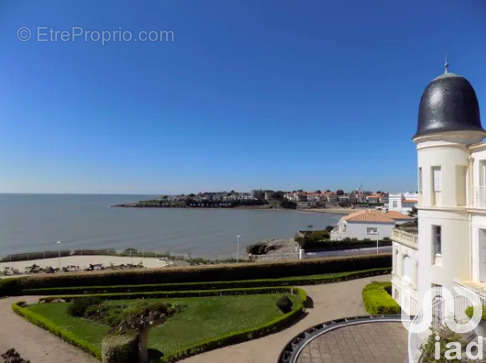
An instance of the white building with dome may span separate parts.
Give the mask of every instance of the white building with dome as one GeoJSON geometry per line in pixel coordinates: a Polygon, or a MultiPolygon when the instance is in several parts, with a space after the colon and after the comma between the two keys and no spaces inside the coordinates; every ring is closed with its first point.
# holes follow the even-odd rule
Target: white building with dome
{"type": "Polygon", "coordinates": [[[446,72],[430,82],[423,93],[419,107],[417,133],[412,137],[417,149],[418,201],[418,226],[397,227],[392,231],[393,249],[392,295],[405,311],[413,315],[417,313],[425,291],[433,287],[440,292],[443,287],[450,289],[456,285],[460,285],[486,296],[486,143],[481,142],[486,135],[480,120],[479,104],[473,87],[464,77],[448,72],[446,63],[446,72]]]}

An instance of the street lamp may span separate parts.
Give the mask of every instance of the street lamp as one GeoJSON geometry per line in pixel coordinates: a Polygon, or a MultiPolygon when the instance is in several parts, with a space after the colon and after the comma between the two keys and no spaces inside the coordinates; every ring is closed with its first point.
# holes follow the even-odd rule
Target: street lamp
{"type": "Polygon", "coordinates": [[[59,273],[61,270],[61,241],[57,241],[56,243],[58,247],[58,263],[59,273]]]}
{"type": "Polygon", "coordinates": [[[237,247],[236,258],[236,262],[239,262],[239,250],[240,238],[240,234],[238,234],[236,235],[237,243],[237,247]]]}

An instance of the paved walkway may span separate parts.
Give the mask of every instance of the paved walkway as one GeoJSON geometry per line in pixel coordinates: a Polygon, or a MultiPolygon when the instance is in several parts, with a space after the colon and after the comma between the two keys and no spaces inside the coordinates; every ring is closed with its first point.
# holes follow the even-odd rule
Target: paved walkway
{"type": "MultiPolygon", "coordinates": [[[[254,340],[203,353],[183,360],[186,363],[276,363],[281,351],[291,339],[306,329],[323,322],[330,320],[367,314],[362,304],[361,292],[364,286],[372,281],[389,281],[391,276],[378,276],[329,284],[305,286],[303,287],[312,298],[314,302],[314,308],[307,309],[308,315],[296,324],[278,333],[273,334],[254,340]]],[[[387,361],[381,361],[377,360],[376,363],[390,363],[387,361]]],[[[312,363],[322,363],[317,360],[312,363]]]]}
{"type": "Polygon", "coordinates": [[[373,363],[379,362],[388,363],[400,363],[408,361],[407,341],[408,337],[407,331],[400,322],[377,322],[373,323],[366,323],[344,327],[326,333],[316,338],[306,345],[300,354],[297,361],[299,363],[373,363]]]}
{"type": "MultiPolygon", "coordinates": [[[[322,322],[340,318],[367,314],[362,305],[361,292],[363,287],[371,281],[384,281],[389,280],[390,276],[377,276],[367,278],[329,284],[307,286],[303,287],[314,300],[314,308],[308,310],[308,315],[296,324],[278,333],[254,340],[207,352],[184,360],[187,363],[272,363],[276,362],[281,351],[288,342],[296,335],[308,328],[322,322]]],[[[65,342],[61,339],[17,316],[11,309],[11,304],[16,301],[23,300],[29,303],[38,301],[38,297],[18,297],[14,298],[0,299],[0,319],[1,323],[0,336],[0,350],[3,354],[7,349],[14,347],[25,359],[29,359],[34,363],[94,363],[98,361],[91,356],[65,342]]]]}
{"type": "Polygon", "coordinates": [[[24,297],[0,299],[0,354],[5,352],[11,348],[15,348],[21,355],[25,359],[29,360],[33,363],[99,363],[98,360],[79,349],[65,342],[60,338],[32,324],[23,318],[14,313],[11,308],[12,303],[22,300],[31,303],[37,302],[39,297],[24,297]]]}

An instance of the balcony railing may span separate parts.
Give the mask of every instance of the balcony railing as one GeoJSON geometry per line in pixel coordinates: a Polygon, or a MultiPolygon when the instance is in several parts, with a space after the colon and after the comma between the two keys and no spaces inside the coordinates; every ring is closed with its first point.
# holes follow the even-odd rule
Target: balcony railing
{"type": "Polygon", "coordinates": [[[392,231],[392,237],[391,235],[392,240],[402,244],[406,245],[415,249],[417,249],[418,234],[416,233],[409,232],[395,228],[392,231]]]}

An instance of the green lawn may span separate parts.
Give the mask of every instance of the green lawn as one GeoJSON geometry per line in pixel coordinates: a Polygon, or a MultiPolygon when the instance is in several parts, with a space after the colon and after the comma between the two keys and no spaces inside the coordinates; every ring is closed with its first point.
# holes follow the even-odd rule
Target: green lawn
{"type": "MultiPolygon", "coordinates": [[[[262,294],[260,295],[249,295],[163,299],[145,299],[149,301],[161,301],[168,302],[174,305],[184,305],[185,309],[171,318],[163,325],[152,329],[150,334],[149,347],[163,352],[167,356],[178,350],[201,343],[211,338],[219,337],[230,333],[256,327],[283,315],[276,305],[276,301],[283,294],[262,294]]],[[[27,308],[50,320],[55,324],[60,326],[100,348],[102,338],[111,329],[106,325],[97,323],[84,319],[71,317],[67,312],[68,303],[33,304],[27,308]]],[[[137,300],[111,300],[104,303],[112,306],[137,303],[137,300]]],[[[298,300],[298,296],[290,296],[295,305],[298,300]]]]}

